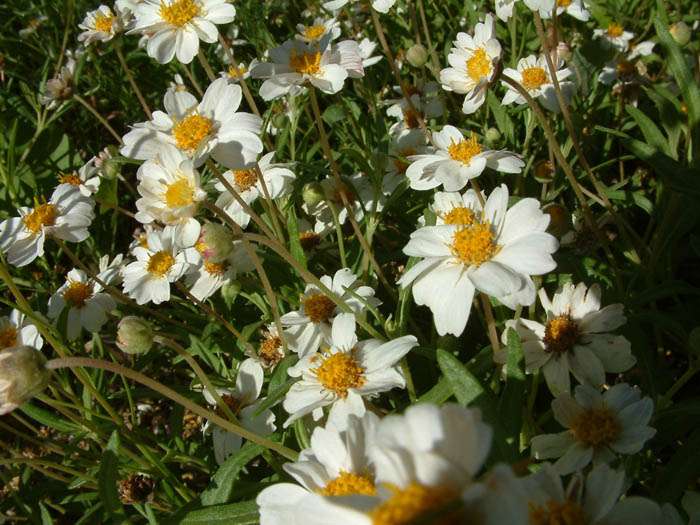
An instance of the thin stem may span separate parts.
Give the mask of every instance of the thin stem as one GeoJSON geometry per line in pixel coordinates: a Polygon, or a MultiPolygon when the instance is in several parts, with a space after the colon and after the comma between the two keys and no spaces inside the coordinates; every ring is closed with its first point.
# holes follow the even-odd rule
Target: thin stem
{"type": "Polygon", "coordinates": [[[481,301],[483,306],[485,316],[487,321],[488,331],[488,336],[492,346],[495,355],[499,349],[499,341],[492,309],[488,295],[483,292],[480,292],[481,301]]]}
{"type": "Polygon", "coordinates": [[[199,83],[197,82],[192,73],[186,64],[181,64],[184,71],[186,75],[190,81],[193,85],[199,96],[202,97],[204,93],[199,83]]]}
{"type": "Polygon", "coordinates": [[[84,367],[102,369],[123,375],[163,395],[194,413],[248,440],[273,450],[292,461],[297,461],[298,453],[280,444],[254,433],[219,416],[215,413],[205,409],[166,386],[138,372],[116,363],[90,358],[71,357],[51,360],[46,363],[46,368],[52,370],[69,367],[84,367]]]}
{"type": "Polygon", "coordinates": [[[219,32],[219,40],[237,75],[243,91],[244,96],[254,114],[259,117],[261,116],[247,84],[241,72],[228,44],[223,36],[219,32]]]}
{"type": "Polygon", "coordinates": [[[59,59],[54,72],[54,77],[58,74],[61,68],[64,59],[68,41],[70,30],[73,26],[73,22],[72,18],[74,6],[74,0],[68,0],[68,4],[66,20],[66,24],[64,30],[61,47],[59,55],[59,59]]]}
{"type": "Polygon", "coordinates": [[[120,145],[124,145],[121,137],[103,117],[99,113],[96,109],[81,97],[74,93],[73,98],[86,108],[112,135],[120,145]]]}
{"type": "Polygon", "coordinates": [[[255,169],[265,200],[270,210],[271,219],[279,240],[284,243],[284,236],[281,229],[279,220],[285,222],[284,218],[272,199],[262,172],[258,163],[256,162],[254,170],[255,169]]]}
{"type": "Polygon", "coordinates": [[[152,120],[152,113],[146,101],[136,83],[123,55],[119,41],[119,39],[114,39],[114,48],[123,70],[127,77],[132,88],[149,120],[152,120]]]}
{"type": "Polygon", "coordinates": [[[659,402],[656,409],[657,412],[663,409],[668,404],[678,391],[684,387],[700,370],[700,367],[691,365],[685,372],[669,389],[659,402]]]}
{"type": "Polygon", "coordinates": [[[203,52],[201,46],[200,46],[198,50],[198,56],[199,60],[205,71],[210,81],[211,82],[215,82],[213,81],[217,79],[213,71],[209,62],[203,52]]]}
{"type": "Polygon", "coordinates": [[[430,35],[430,31],[428,27],[423,4],[423,0],[418,0],[418,6],[422,24],[424,32],[430,53],[432,62],[434,68],[432,72],[434,76],[437,76],[440,70],[440,66],[430,35]]]}

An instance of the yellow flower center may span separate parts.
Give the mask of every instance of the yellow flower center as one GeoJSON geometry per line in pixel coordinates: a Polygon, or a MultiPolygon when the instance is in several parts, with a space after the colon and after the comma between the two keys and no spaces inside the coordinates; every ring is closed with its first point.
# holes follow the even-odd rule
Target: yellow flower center
{"type": "Polygon", "coordinates": [[[483,147],[478,144],[475,134],[472,132],[469,139],[462,139],[456,144],[452,138],[451,140],[451,144],[448,148],[448,152],[451,158],[458,161],[467,164],[468,167],[472,158],[483,151],[483,147]]]}
{"type": "Polygon", "coordinates": [[[468,265],[480,266],[484,262],[490,260],[501,248],[494,243],[494,236],[490,229],[490,224],[488,221],[484,224],[476,223],[469,227],[466,227],[456,230],[453,237],[453,242],[450,246],[455,258],[468,265]]]}
{"type": "Polygon", "coordinates": [[[70,304],[71,307],[76,308],[81,308],[85,306],[85,302],[93,296],[91,285],[80,282],[71,281],[68,288],[62,293],[62,295],[66,303],[70,304]]]}
{"type": "Polygon", "coordinates": [[[244,76],[247,71],[248,71],[246,67],[238,66],[238,72],[236,70],[233,66],[230,66],[229,69],[228,73],[230,77],[235,78],[239,78],[239,74],[237,73],[240,72],[240,77],[244,76]]]}
{"type": "Polygon", "coordinates": [[[548,322],[545,328],[544,344],[547,351],[562,354],[572,350],[575,345],[579,342],[581,335],[577,324],[573,321],[569,315],[563,315],[555,318],[548,322]]]}
{"type": "Polygon", "coordinates": [[[622,26],[614,22],[611,22],[608,27],[607,30],[607,35],[610,37],[615,38],[620,37],[623,33],[624,30],[622,26]]]}
{"type": "MultiPolygon", "coordinates": [[[[407,169],[410,163],[404,161],[399,159],[393,159],[393,162],[396,168],[399,172],[404,173],[407,169]]],[[[395,153],[397,157],[407,158],[407,157],[412,155],[416,155],[417,153],[412,147],[407,149],[399,150],[395,153]]]]}
{"type": "Polygon", "coordinates": [[[269,366],[274,366],[281,360],[282,354],[280,351],[282,344],[280,337],[276,336],[270,336],[263,341],[259,346],[258,353],[259,357],[263,359],[267,364],[269,366]]]}
{"type": "Polygon", "coordinates": [[[317,245],[320,241],[319,235],[313,232],[303,232],[299,234],[299,240],[301,244],[303,249],[308,251],[317,245]]]}
{"type": "Polygon", "coordinates": [[[548,77],[545,71],[541,67],[535,66],[527,68],[522,71],[522,84],[528,91],[532,91],[538,89],[544,84],[548,82],[548,77]]]}
{"type": "Polygon", "coordinates": [[[7,330],[0,331],[0,350],[16,346],[18,342],[19,333],[17,329],[12,326],[8,326],[7,330]]]}
{"type": "Polygon", "coordinates": [[[557,0],[557,6],[560,7],[566,7],[570,6],[572,0],[557,0]]]}
{"type": "Polygon", "coordinates": [[[171,253],[164,251],[159,251],[150,256],[147,268],[147,272],[155,276],[161,276],[165,275],[174,263],[175,259],[171,253]]]}
{"type": "Polygon", "coordinates": [[[211,121],[195,112],[189,115],[181,122],[175,120],[175,124],[173,128],[173,133],[178,147],[183,150],[192,151],[196,150],[202,140],[211,132],[212,126],[211,121]]]}
{"type": "MultiPolygon", "coordinates": [[[[450,502],[455,496],[449,487],[427,487],[412,481],[406,488],[402,490],[395,487],[390,487],[394,493],[392,497],[374,509],[369,514],[372,520],[373,525],[399,525],[412,522],[426,512],[437,508],[450,502]]],[[[444,524],[453,522],[449,516],[441,516],[430,522],[432,524],[444,524]]]]}
{"type": "Polygon", "coordinates": [[[247,170],[238,170],[233,172],[234,176],[235,182],[241,192],[243,192],[249,189],[257,182],[258,178],[255,169],[249,169],[247,170]]]}
{"type": "Polygon", "coordinates": [[[621,426],[612,410],[604,405],[602,408],[595,410],[588,410],[581,413],[571,424],[570,431],[574,439],[586,445],[595,447],[608,445],[615,441],[619,435],[621,430],[621,426]]]}
{"type": "Polygon", "coordinates": [[[619,61],[616,67],[619,74],[628,75],[634,74],[637,71],[633,63],[629,61],[619,61]]]}
{"type": "Polygon", "coordinates": [[[455,207],[443,216],[444,224],[455,224],[461,226],[473,226],[475,221],[473,211],[469,208],[464,207],[460,202],[460,205],[455,207]]]}
{"type": "Polygon", "coordinates": [[[168,186],[165,192],[165,199],[166,203],[169,208],[176,208],[186,206],[194,202],[194,189],[190,181],[184,178],[179,178],[168,186]]]}
{"type": "Polygon", "coordinates": [[[145,233],[140,234],[137,239],[138,243],[138,246],[144,248],[148,249],[147,234],[145,233]]]}
{"type": "Polygon", "coordinates": [[[326,322],[332,317],[336,306],[334,302],[323,294],[313,294],[304,300],[304,307],[307,316],[308,316],[312,323],[326,322]]]}
{"type": "Polygon", "coordinates": [[[325,32],[325,27],[321,24],[311,26],[306,26],[305,37],[310,40],[314,40],[320,38],[325,32]]]}
{"type": "Polygon", "coordinates": [[[529,521],[530,525],[584,525],[583,511],[582,507],[567,499],[563,502],[548,501],[543,505],[529,504],[529,521]]]}
{"type": "Polygon", "coordinates": [[[199,14],[199,7],[195,1],[196,0],[179,0],[168,5],[165,5],[165,1],[161,0],[160,15],[166,21],[176,26],[181,27],[190,21],[199,14]]]}
{"type": "Polygon", "coordinates": [[[328,483],[324,489],[319,491],[323,496],[336,496],[360,494],[369,495],[376,495],[376,488],[372,480],[369,476],[365,476],[349,473],[341,470],[339,476],[328,483]]]}
{"type": "Polygon", "coordinates": [[[65,173],[61,172],[59,175],[59,183],[62,184],[67,183],[79,188],[81,181],[80,176],[74,171],[70,173],[65,173]]]}
{"type": "Polygon", "coordinates": [[[54,225],[59,214],[57,209],[52,204],[42,204],[36,206],[32,212],[24,217],[23,221],[26,229],[32,232],[37,233],[41,231],[42,227],[46,227],[54,225]]]}
{"type": "Polygon", "coordinates": [[[111,13],[108,15],[99,14],[95,20],[95,31],[101,31],[107,33],[111,33],[112,25],[114,16],[111,13]]]}
{"type": "Polygon", "coordinates": [[[491,65],[484,49],[480,48],[475,51],[472,57],[467,60],[466,65],[467,73],[473,81],[478,83],[482,77],[488,75],[491,71],[491,65]]]}
{"type": "Polygon", "coordinates": [[[297,53],[297,50],[293,49],[290,55],[290,64],[293,69],[299,73],[303,74],[316,75],[319,71],[320,68],[321,52],[297,53]]]}
{"type": "Polygon", "coordinates": [[[364,371],[353,357],[351,353],[338,352],[338,353],[327,355],[317,354],[323,361],[319,367],[311,370],[317,377],[322,386],[326,389],[334,392],[343,398],[347,397],[347,393],[350,388],[356,388],[364,384],[365,378],[361,375],[364,371]]]}
{"type": "Polygon", "coordinates": [[[227,261],[220,263],[213,263],[205,261],[204,266],[206,272],[213,276],[219,276],[224,274],[227,270],[230,265],[227,261]]]}

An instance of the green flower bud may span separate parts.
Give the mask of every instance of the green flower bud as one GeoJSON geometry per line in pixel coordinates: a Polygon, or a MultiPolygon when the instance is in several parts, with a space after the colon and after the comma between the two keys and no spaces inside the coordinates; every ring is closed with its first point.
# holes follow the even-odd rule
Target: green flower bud
{"type": "Polygon", "coordinates": [[[119,324],[117,334],[117,346],[124,352],[130,354],[142,354],[148,352],[153,344],[154,336],[152,327],[147,321],[139,317],[133,316],[127,316],[122,319],[119,324]]]}
{"type": "Polygon", "coordinates": [[[232,304],[235,299],[240,292],[242,288],[242,284],[236,280],[232,280],[231,282],[221,287],[221,291],[222,297],[228,305],[232,304]]]}
{"type": "Polygon", "coordinates": [[[51,372],[45,367],[46,359],[42,353],[30,346],[20,346],[0,352],[0,415],[6,414],[27,402],[37,395],[48,385],[51,372]]]}
{"type": "Polygon", "coordinates": [[[211,263],[220,263],[226,260],[234,250],[233,237],[232,233],[224,226],[216,223],[205,223],[201,229],[199,240],[195,245],[195,247],[204,261],[211,263]]]}
{"type": "Polygon", "coordinates": [[[281,112],[280,113],[276,113],[272,118],[271,120],[274,127],[278,129],[283,129],[288,121],[288,117],[285,113],[281,112]]]}
{"type": "Polygon", "coordinates": [[[669,27],[669,31],[671,35],[675,41],[679,46],[683,46],[687,45],[691,38],[691,32],[688,26],[683,22],[677,22],[669,27]]]}
{"type": "Polygon", "coordinates": [[[325,199],[324,191],[320,183],[316,182],[312,182],[304,185],[302,189],[302,196],[305,203],[309,206],[313,206],[325,199]]]}
{"type": "Polygon", "coordinates": [[[493,146],[498,145],[501,139],[501,135],[500,131],[496,128],[491,127],[487,130],[485,134],[485,141],[488,145],[493,146]]]}
{"type": "Polygon", "coordinates": [[[414,67],[419,68],[423,66],[427,63],[428,59],[428,55],[427,51],[423,45],[419,44],[414,44],[406,53],[406,60],[414,67]]]}

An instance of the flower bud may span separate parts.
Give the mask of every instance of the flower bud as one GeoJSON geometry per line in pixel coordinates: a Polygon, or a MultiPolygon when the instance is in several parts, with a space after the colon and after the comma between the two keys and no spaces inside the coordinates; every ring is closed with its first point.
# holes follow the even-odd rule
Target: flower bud
{"type": "Polygon", "coordinates": [[[406,53],[406,60],[414,67],[419,68],[423,66],[427,63],[428,58],[428,54],[424,46],[420,44],[414,44],[406,53]]]}
{"type": "Polygon", "coordinates": [[[311,182],[304,185],[302,189],[302,196],[305,203],[309,206],[313,206],[325,199],[324,191],[320,183],[316,182],[311,182]]]}
{"type": "Polygon", "coordinates": [[[675,41],[679,46],[685,46],[690,41],[691,37],[691,32],[687,25],[683,22],[677,22],[669,27],[669,31],[671,35],[675,41]]]}
{"type": "Polygon", "coordinates": [[[130,354],[142,354],[148,352],[152,346],[154,338],[153,330],[149,323],[145,320],[139,317],[133,316],[127,316],[122,319],[118,325],[117,340],[117,346],[124,352],[130,354]]]}
{"type": "Polygon", "coordinates": [[[550,216],[550,221],[547,232],[557,237],[561,237],[571,229],[570,212],[563,206],[557,203],[549,203],[542,208],[542,211],[550,216]]]}
{"type": "Polygon", "coordinates": [[[500,131],[496,128],[491,127],[487,130],[485,134],[485,141],[488,145],[493,146],[498,145],[501,139],[501,135],[500,131]]]}
{"type": "Polygon", "coordinates": [[[554,178],[554,171],[553,166],[551,162],[547,160],[541,160],[536,163],[534,169],[534,178],[539,182],[545,184],[551,182],[554,178]]]}
{"type": "Polygon", "coordinates": [[[283,129],[288,121],[289,119],[287,114],[283,112],[274,114],[271,120],[273,126],[278,129],[283,129]]]}
{"type": "Polygon", "coordinates": [[[220,263],[226,260],[232,253],[234,249],[233,238],[232,234],[225,226],[214,223],[205,223],[201,229],[199,240],[195,245],[195,247],[204,261],[211,263],[220,263]]]}
{"type": "Polygon", "coordinates": [[[40,393],[49,383],[50,371],[45,367],[46,359],[42,353],[30,346],[20,346],[0,352],[0,415],[6,414],[32,399],[36,395],[40,393]]]}

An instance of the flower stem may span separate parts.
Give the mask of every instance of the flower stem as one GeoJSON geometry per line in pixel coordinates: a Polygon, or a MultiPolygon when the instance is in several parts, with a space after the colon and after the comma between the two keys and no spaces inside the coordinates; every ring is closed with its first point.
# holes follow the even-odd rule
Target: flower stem
{"type": "Polygon", "coordinates": [[[148,105],[133,77],[130,70],[127,65],[125,58],[122,53],[120,44],[118,39],[114,39],[114,48],[122,68],[128,79],[130,84],[140,103],[149,120],[152,120],[152,114],[148,105]]]}
{"type": "Polygon", "coordinates": [[[219,40],[226,54],[231,61],[232,66],[237,74],[245,98],[254,114],[259,117],[261,116],[253,97],[245,80],[241,72],[230,48],[224,37],[219,32],[219,40]]]}
{"type": "Polygon", "coordinates": [[[211,82],[215,82],[213,81],[217,79],[213,71],[209,62],[200,47],[198,50],[198,56],[199,60],[205,71],[210,81],[211,82]]]}
{"type": "Polygon", "coordinates": [[[99,114],[96,109],[91,106],[88,102],[78,95],[74,93],[73,98],[86,108],[112,135],[120,145],[124,145],[121,137],[112,127],[107,121],[106,119],[99,114]]]}

